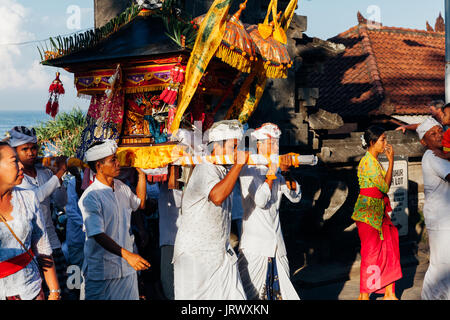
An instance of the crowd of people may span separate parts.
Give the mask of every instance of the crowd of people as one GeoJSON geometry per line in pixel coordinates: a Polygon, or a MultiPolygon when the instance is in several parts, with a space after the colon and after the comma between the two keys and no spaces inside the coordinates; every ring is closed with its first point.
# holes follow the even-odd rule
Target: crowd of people
{"type": "MultiPolygon", "coordinates": [[[[137,300],[152,297],[174,300],[299,300],[299,296],[290,279],[289,263],[280,223],[279,210],[283,195],[292,203],[299,203],[302,197],[301,186],[291,175],[292,159],[289,155],[279,155],[279,162],[249,165],[250,150],[241,147],[246,140],[244,128],[238,120],[215,122],[204,137],[205,147],[214,156],[223,155],[235,160],[232,165],[202,163],[183,171],[183,182],[174,187],[167,181],[149,182],[146,171],[138,168],[121,168],[117,155],[118,146],[114,140],[98,141],[89,147],[83,159],[89,168],[84,170],[67,166],[66,157],[57,157],[53,169],[46,168],[39,161],[36,131],[23,127],[12,128],[8,141],[0,142],[0,300],[48,300],[71,299],[94,300],[137,300]],[[55,229],[54,210],[63,210],[67,217],[65,238],[63,244],[55,229]],[[68,267],[76,266],[80,270],[79,289],[69,285],[68,267]]],[[[385,129],[371,125],[360,139],[367,151],[357,167],[360,190],[352,217],[356,224],[361,243],[360,300],[368,300],[371,293],[384,293],[384,299],[396,300],[395,282],[402,278],[398,231],[390,219],[391,208],[388,195],[393,175],[394,149],[388,144],[385,129]],[[377,158],[384,153],[389,163],[386,171],[377,158]]],[[[424,212],[430,247],[430,265],[425,277],[422,293],[422,299],[450,299],[450,255],[445,248],[450,239],[450,130],[444,132],[443,125],[450,125],[450,105],[434,103],[432,116],[419,125],[401,126],[399,130],[416,130],[426,150],[422,162],[426,202],[424,212]]],[[[272,123],[266,123],[250,133],[249,137],[255,144],[254,153],[263,156],[279,154],[280,129],[272,123]]]]}

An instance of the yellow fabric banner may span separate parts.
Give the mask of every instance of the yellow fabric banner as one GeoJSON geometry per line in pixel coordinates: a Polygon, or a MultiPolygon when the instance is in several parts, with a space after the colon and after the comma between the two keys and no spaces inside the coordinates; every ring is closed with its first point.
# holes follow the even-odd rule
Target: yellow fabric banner
{"type": "MultiPolygon", "coordinates": [[[[257,107],[261,99],[264,92],[267,80],[266,72],[263,65],[260,63],[247,78],[227,114],[226,119],[237,119],[242,123],[246,123],[257,107]]],[[[296,9],[298,0],[291,0],[282,17],[280,23],[281,30],[287,31],[290,25],[296,9]]],[[[269,11],[273,10],[277,3],[277,1],[271,0],[266,18],[266,20],[263,25],[267,25],[268,23],[269,11]]]]}
{"type": "Polygon", "coordinates": [[[229,120],[234,119],[238,119],[242,123],[246,123],[257,107],[260,100],[264,92],[267,80],[266,73],[262,61],[260,61],[257,66],[254,70],[246,79],[238,95],[234,101],[232,106],[229,110],[225,118],[229,120]]]}
{"type": "Polygon", "coordinates": [[[287,7],[285,12],[284,13],[280,22],[281,28],[286,32],[290,25],[296,10],[298,4],[298,0],[291,0],[287,7]]]}
{"type": "Polygon", "coordinates": [[[171,127],[171,131],[175,133],[178,129],[182,118],[197,89],[199,83],[207,68],[210,61],[215,54],[224,36],[228,14],[232,0],[215,0],[211,6],[202,23],[199,30],[191,55],[187,65],[185,82],[174,120],[171,127]]]}

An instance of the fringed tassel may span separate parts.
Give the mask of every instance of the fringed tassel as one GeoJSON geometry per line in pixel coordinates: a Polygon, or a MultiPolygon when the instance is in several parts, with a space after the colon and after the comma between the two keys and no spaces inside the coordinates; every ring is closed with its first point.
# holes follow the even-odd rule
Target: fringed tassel
{"type": "Polygon", "coordinates": [[[62,83],[59,78],[60,78],[60,73],[56,71],[56,77],[51,84],[49,88],[50,97],[47,103],[46,108],[46,113],[51,115],[54,119],[59,109],[59,99],[60,95],[65,94],[65,91],[62,83]]]}
{"type": "Polygon", "coordinates": [[[162,85],[158,86],[148,86],[138,87],[124,88],[124,92],[128,94],[139,93],[149,92],[154,91],[161,91],[165,89],[168,85],[162,85]]]}
{"type": "Polygon", "coordinates": [[[267,78],[287,78],[287,73],[288,67],[285,65],[276,66],[274,65],[268,65],[270,66],[265,66],[267,78]]]}
{"type": "Polygon", "coordinates": [[[216,54],[216,56],[226,63],[240,71],[246,73],[251,73],[252,67],[253,62],[252,62],[250,57],[244,56],[240,53],[236,52],[225,46],[221,44],[216,54]]]}
{"type": "Polygon", "coordinates": [[[52,98],[50,97],[46,105],[46,114],[50,115],[51,114],[52,106],[52,98]]]}
{"type": "Polygon", "coordinates": [[[58,113],[59,109],[59,104],[58,100],[55,99],[55,102],[54,100],[51,108],[51,114],[50,114],[52,118],[55,118],[58,113]]]}
{"type": "Polygon", "coordinates": [[[93,96],[93,95],[86,94],[84,93],[78,92],[77,95],[77,97],[82,99],[91,100],[93,96]]]}

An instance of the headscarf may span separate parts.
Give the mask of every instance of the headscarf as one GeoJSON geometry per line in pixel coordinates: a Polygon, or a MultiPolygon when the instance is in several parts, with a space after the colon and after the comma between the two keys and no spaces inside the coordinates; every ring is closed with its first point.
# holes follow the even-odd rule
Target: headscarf
{"type": "Polygon", "coordinates": [[[270,138],[275,139],[279,139],[281,135],[281,131],[277,125],[270,123],[266,123],[261,126],[261,127],[257,129],[252,133],[252,137],[257,140],[266,140],[270,138]]]}
{"type": "Polygon", "coordinates": [[[237,120],[223,120],[213,124],[211,128],[206,132],[208,140],[208,143],[227,140],[232,139],[236,139],[240,141],[243,137],[243,128],[241,123],[237,120]]]}
{"type": "Polygon", "coordinates": [[[112,155],[116,153],[118,148],[117,143],[113,140],[107,139],[102,142],[102,143],[89,148],[86,152],[85,154],[85,158],[86,162],[90,162],[100,160],[112,155]]]}
{"type": "Polygon", "coordinates": [[[8,132],[9,136],[9,138],[8,142],[11,147],[15,147],[23,145],[29,143],[37,143],[37,139],[36,132],[34,128],[29,129],[29,128],[22,126],[16,126],[8,132]]]}
{"type": "Polygon", "coordinates": [[[429,130],[436,126],[438,126],[442,128],[442,125],[433,118],[431,117],[429,118],[428,118],[421,124],[420,124],[416,130],[416,131],[418,134],[420,139],[422,139],[429,130]]]}

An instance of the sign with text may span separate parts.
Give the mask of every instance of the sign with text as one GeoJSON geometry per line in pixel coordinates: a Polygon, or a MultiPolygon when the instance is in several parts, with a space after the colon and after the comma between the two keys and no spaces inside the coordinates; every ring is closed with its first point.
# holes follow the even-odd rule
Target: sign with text
{"type": "MultiPolygon", "coordinates": [[[[398,228],[399,236],[404,236],[408,234],[408,219],[409,215],[408,200],[408,161],[403,157],[399,158],[395,157],[394,162],[393,174],[391,186],[388,195],[390,199],[392,208],[391,219],[394,225],[398,228]]],[[[380,159],[380,162],[385,171],[388,169],[388,162],[380,159]]]]}

